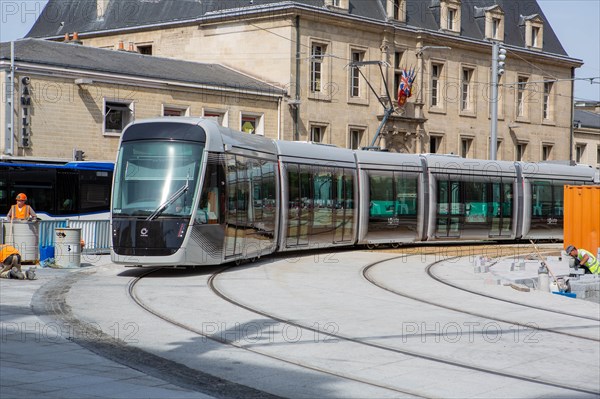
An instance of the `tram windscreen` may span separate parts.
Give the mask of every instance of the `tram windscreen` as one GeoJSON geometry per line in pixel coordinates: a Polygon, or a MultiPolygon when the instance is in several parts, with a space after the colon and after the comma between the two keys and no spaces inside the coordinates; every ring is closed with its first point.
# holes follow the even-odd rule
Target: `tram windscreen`
{"type": "Polygon", "coordinates": [[[190,216],[198,181],[198,176],[204,147],[199,143],[164,141],[132,141],[123,143],[120,149],[116,166],[113,196],[112,212],[116,215],[145,217],[170,216],[190,216]]]}

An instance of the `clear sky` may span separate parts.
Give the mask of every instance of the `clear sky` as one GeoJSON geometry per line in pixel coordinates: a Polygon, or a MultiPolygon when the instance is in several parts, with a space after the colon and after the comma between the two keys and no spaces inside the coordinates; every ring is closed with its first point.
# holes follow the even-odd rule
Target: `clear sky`
{"type": "MultiPolygon", "coordinates": [[[[576,78],[596,78],[593,85],[588,81],[578,80],[575,84],[575,96],[577,100],[589,100],[600,101],[600,0],[537,0],[545,15],[569,56],[583,60],[584,66],[576,71],[576,78]]],[[[0,0],[0,41],[8,41],[21,38],[27,33],[43,9],[46,0],[0,0]]]]}

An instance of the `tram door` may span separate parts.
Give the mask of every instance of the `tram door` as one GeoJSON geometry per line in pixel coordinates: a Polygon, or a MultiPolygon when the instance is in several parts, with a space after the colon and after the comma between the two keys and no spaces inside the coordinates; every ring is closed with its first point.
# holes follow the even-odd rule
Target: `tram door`
{"type": "Polygon", "coordinates": [[[464,214],[464,204],[461,198],[460,182],[456,181],[438,181],[437,190],[437,222],[436,237],[443,238],[459,238],[461,229],[461,218],[464,214]]]}
{"type": "Polygon", "coordinates": [[[228,196],[225,239],[225,257],[237,256],[243,253],[245,242],[246,228],[248,224],[249,196],[249,184],[245,159],[241,157],[233,155],[227,158],[227,180],[228,196]]]}
{"type": "Polygon", "coordinates": [[[286,247],[300,247],[307,246],[309,241],[308,237],[310,233],[311,223],[313,216],[313,200],[314,196],[312,190],[310,167],[308,166],[289,163],[288,165],[288,187],[289,192],[288,207],[288,223],[286,247]]]}
{"type": "Polygon", "coordinates": [[[493,183],[489,185],[491,189],[491,197],[492,223],[489,237],[509,237],[512,233],[512,215],[513,187],[512,183],[493,183]]]}

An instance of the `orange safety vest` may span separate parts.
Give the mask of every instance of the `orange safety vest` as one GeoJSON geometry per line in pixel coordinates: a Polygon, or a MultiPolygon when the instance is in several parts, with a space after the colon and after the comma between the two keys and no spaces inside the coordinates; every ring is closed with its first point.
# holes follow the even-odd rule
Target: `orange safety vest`
{"type": "Polygon", "coordinates": [[[0,263],[4,262],[9,256],[16,254],[20,253],[19,252],[16,248],[10,245],[6,244],[2,244],[1,246],[0,244],[0,263]]]}
{"type": "Polygon", "coordinates": [[[11,210],[12,208],[11,219],[27,219],[30,215],[30,206],[26,205],[21,208],[20,208],[16,205],[12,205],[11,210]]]}

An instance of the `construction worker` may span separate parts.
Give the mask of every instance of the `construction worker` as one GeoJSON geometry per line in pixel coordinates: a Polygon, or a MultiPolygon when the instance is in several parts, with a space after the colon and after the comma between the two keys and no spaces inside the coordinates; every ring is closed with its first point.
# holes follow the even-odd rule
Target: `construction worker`
{"type": "Polygon", "coordinates": [[[580,265],[586,268],[593,274],[600,274],[600,263],[592,253],[586,250],[582,249],[577,249],[574,245],[569,245],[566,250],[566,253],[578,260],[580,265]]]}
{"type": "Polygon", "coordinates": [[[6,244],[2,244],[0,247],[0,260],[2,264],[2,268],[0,271],[0,278],[15,279],[23,280],[24,279],[34,280],[36,276],[34,270],[29,270],[23,273],[21,269],[21,256],[18,250],[13,246],[6,244]]]}
{"type": "Polygon", "coordinates": [[[14,220],[30,220],[38,218],[31,206],[24,204],[27,200],[27,196],[23,193],[19,193],[16,197],[16,205],[12,205],[7,215],[7,219],[14,220]]]}

